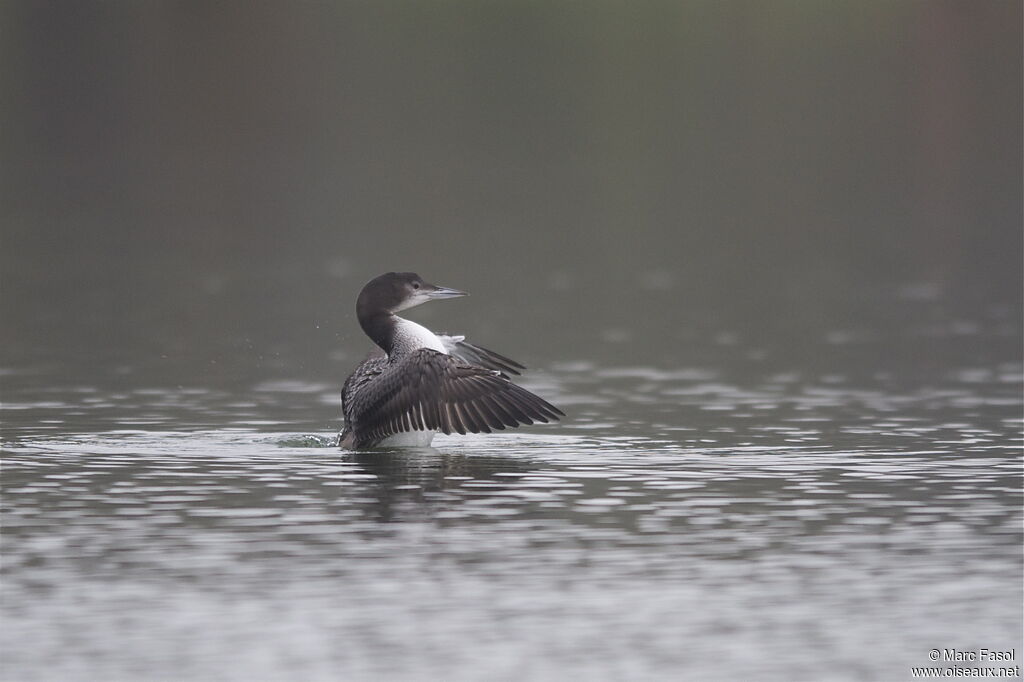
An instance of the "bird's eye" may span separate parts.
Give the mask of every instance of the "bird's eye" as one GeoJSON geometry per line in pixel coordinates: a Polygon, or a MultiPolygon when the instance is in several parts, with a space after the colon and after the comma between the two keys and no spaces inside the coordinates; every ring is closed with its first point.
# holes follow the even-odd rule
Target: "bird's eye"
{"type": "Polygon", "coordinates": [[[420,289],[421,286],[419,282],[413,282],[412,285],[413,288],[417,290],[420,289]]]}

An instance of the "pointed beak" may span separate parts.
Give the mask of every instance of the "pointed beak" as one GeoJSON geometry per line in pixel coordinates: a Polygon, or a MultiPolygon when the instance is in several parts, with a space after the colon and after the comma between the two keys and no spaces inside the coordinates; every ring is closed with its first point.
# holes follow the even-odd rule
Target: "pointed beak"
{"type": "Polygon", "coordinates": [[[427,296],[431,299],[442,299],[466,296],[469,294],[465,292],[445,287],[437,287],[433,290],[427,292],[427,296]]]}

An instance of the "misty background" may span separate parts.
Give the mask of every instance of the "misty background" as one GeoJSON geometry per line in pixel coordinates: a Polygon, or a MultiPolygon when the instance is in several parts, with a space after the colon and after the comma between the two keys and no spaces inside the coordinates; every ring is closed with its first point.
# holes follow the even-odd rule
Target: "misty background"
{"type": "Polygon", "coordinates": [[[948,343],[931,357],[927,341],[895,331],[898,324],[959,326],[968,356],[972,334],[1004,336],[1003,359],[1018,360],[1021,293],[1021,4],[1017,2],[493,2],[303,3],[15,2],[0,2],[0,340],[8,368],[46,366],[70,379],[167,385],[244,383],[275,376],[341,379],[369,345],[354,319],[353,302],[364,281],[386,270],[415,270],[431,282],[470,291],[471,298],[424,308],[411,315],[431,327],[461,333],[534,366],[585,359],[607,365],[766,362],[785,367],[829,364],[852,343],[870,367],[914,365],[923,375],[944,365],[948,343]]]}

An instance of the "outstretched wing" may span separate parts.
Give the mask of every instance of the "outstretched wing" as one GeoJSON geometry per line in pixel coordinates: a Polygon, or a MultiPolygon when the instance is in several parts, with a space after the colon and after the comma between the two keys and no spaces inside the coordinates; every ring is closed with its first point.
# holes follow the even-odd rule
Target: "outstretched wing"
{"type": "Polygon", "coordinates": [[[467,364],[479,366],[487,369],[496,370],[507,377],[508,374],[519,375],[527,367],[498,353],[465,341],[465,336],[458,336],[440,335],[440,339],[448,353],[467,364]]]}
{"type": "Polygon", "coordinates": [[[351,412],[360,415],[358,432],[366,444],[372,444],[397,433],[420,430],[435,430],[447,434],[489,432],[495,429],[556,420],[565,414],[538,396],[514,384],[497,371],[465,363],[455,357],[427,349],[419,349],[392,363],[370,384],[350,397],[358,403],[351,412]]]}

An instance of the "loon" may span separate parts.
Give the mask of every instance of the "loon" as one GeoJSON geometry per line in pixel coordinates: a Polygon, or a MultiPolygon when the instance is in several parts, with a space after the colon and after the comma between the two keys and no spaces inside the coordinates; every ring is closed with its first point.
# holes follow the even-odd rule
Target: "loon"
{"type": "Polygon", "coordinates": [[[517,375],[526,367],[504,356],[466,341],[464,336],[439,335],[394,313],[434,300],[466,296],[465,292],[429,284],[413,272],[389,272],[368,281],[357,298],[356,311],[361,328],[377,346],[344,382],[341,395],[345,424],[338,443],[344,449],[360,449],[378,446],[428,446],[436,433],[476,433],[559,419],[564,413],[543,399],[511,382],[508,374],[517,375]]]}

